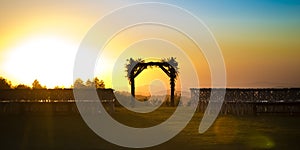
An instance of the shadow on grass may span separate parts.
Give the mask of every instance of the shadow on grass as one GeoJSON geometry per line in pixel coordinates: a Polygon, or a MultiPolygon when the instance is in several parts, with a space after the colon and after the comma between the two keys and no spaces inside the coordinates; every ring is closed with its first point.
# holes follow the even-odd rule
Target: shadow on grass
{"type": "MultiPolygon", "coordinates": [[[[148,149],[297,149],[300,132],[300,120],[299,116],[228,116],[220,116],[209,130],[203,134],[198,134],[198,129],[202,114],[197,113],[183,131],[179,133],[176,137],[165,143],[148,149]]],[[[0,122],[1,134],[0,138],[0,149],[127,149],[112,144],[104,140],[91,131],[82,119],[80,115],[54,115],[50,113],[48,114],[14,115],[0,115],[0,122]]],[[[146,114],[139,114],[128,111],[123,108],[116,108],[116,112],[112,116],[120,122],[129,126],[138,127],[149,127],[160,123],[167,119],[174,112],[174,108],[163,107],[154,112],[146,114]]]]}

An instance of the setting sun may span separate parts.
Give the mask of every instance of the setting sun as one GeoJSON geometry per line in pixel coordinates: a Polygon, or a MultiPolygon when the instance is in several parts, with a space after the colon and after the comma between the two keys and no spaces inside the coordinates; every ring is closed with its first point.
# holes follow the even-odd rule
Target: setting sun
{"type": "Polygon", "coordinates": [[[42,35],[30,37],[11,48],[10,47],[8,56],[5,61],[4,67],[5,71],[11,78],[13,82],[23,83],[30,85],[34,79],[38,79],[44,85],[50,88],[57,85],[62,86],[70,86],[72,83],[72,72],[74,60],[77,49],[77,45],[61,37],[57,36],[42,35]]]}
{"type": "Polygon", "coordinates": [[[0,130],[0,149],[135,149],[225,149],[299,149],[300,131],[300,0],[188,0],[52,0],[0,0],[0,130]]]}
{"type": "MultiPolygon", "coordinates": [[[[269,5],[258,5],[251,1],[248,5],[233,2],[224,4],[221,9],[214,9],[220,4],[216,2],[197,1],[189,3],[173,2],[169,2],[189,10],[198,17],[208,26],[215,37],[222,51],[227,71],[227,82],[229,87],[299,87],[300,82],[299,57],[299,21],[298,4],[293,6],[294,2],[286,3],[265,2],[269,5]],[[255,7],[263,7],[258,9],[255,7]],[[238,10],[235,8],[243,8],[238,10]]],[[[12,81],[12,85],[21,84],[30,85],[36,79],[49,88],[58,85],[68,87],[73,83],[73,66],[78,47],[91,27],[112,10],[116,9],[128,3],[123,1],[115,2],[113,6],[101,1],[78,1],[70,3],[46,1],[28,1],[24,2],[16,2],[5,1],[1,2],[0,25],[0,76],[12,81]]],[[[205,58],[195,53],[196,47],[182,35],[169,28],[163,28],[163,26],[139,25],[125,30],[119,33],[108,43],[95,68],[95,74],[105,81],[107,87],[118,88],[111,85],[112,79],[113,67],[119,72],[116,81],[124,81],[126,89],[129,85],[124,73],[124,66],[127,58],[141,58],[156,57],[161,58],[176,57],[179,63],[181,72],[188,68],[186,61],[182,60],[183,55],[174,53],[170,43],[174,43],[189,54],[192,59],[201,63],[195,63],[202,87],[210,87],[210,72],[205,58]],[[145,38],[156,38],[165,39],[164,43],[153,40],[146,41],[145,38]]],[[[140,79],[150,84],[152,74],[145,72],[140,79]]],[[[98,35],[95,40],[103,38],[103,34],[98,35]]],[[[112,23],[111,27],[120,25],[112,23]]],[[[138,82],[143,86],[144,82],[138,82]]]]}

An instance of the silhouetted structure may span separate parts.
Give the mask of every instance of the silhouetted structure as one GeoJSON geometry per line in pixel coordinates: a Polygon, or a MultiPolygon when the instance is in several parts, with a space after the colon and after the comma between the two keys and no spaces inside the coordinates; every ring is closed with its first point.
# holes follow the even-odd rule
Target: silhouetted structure
{"type": "MultiPolygon", "coordinates": [[[[171,100],[171,106],[175,106],[174,102],[175,84],[175,80],[177,76],[178,70],[177,65],[178,67],[178,63],[174,60],[176,59],[172,57],[171,58],[166,60],[162,60],[161,62],[144,62],[142,59],[134,60],[132,58],[129,60],[129,64],[127,66],[127,76],[129,79],[131,86],[131,94],[133,98],[135,98],[135,82],[134,80],[141,72],[149,67],[153,67],[154,66],[158,67],[166,73],[170,79],[171,95],[170,102],[171,100]]],[[[134,99],[133,99],[131,100],[132,106],[134,106],[134,99]]]]}
{"type": "MultiPolygon", "coordinates": [[[[237,115],[250,114],[273,113],[286,113],[292,115],[296,114],[300,114],[300,88],[288,88],[274,89],[270,88],[268,89],[226,89],[225,99],[222,107],[221,114],[233,114],[237,115]]],[[[203,113],[205,110],[209,102],[215,103],[213,102],[220,100],[220,98],[210,100],[211,89],[205,88],[207,89],[191,88],[191,98],[190,105],[198,107],[198,111],[203,113]],[[199,102],[197,105],[197,100],[199,102]]],[[[213,89],[217,92],[223,89],[213,89]]]]}
{"type": "MultiPolygon", "coordinates": [[[[29,89],[4,89],[0,90],[0,101],[11,101],[9,102],[16,101],[22,101],[20,100],[29,101],[47,101],[45,100],[54,101],[63,101],[74,100],[73,89],[33,89],[35,90],[29,89]]],[[[97,89],[98,96],[101,101],[110,100],[116,99],[113,92],[113,89],[97,89]]],[[[85,95],[89,95],[90,94],[95,90],[91,89],[79,89],[83,91],[84,91],[82,97],[80,97],[80,100],[87,100],[85,95]]]]}
{"type": "MultiPolygon", "coordinates": [[[[4,89],[0,91],[0,113],[40,113],[47,112],[51,111],[55,113],[78,113],[78,111],[74,100],[73,89],[33,89],[35,90],[29,89],[4,89]]],[[[109,112],[114,112],[114,104],[116,99],[112,89],[97,89],[97,93],[100,100],[105,108],[107,108],[109,112]]],[[[96,106],[97,102],[93,100],[88,99],[88,95],[93,94],[94,90],[92,89],[79,89],[83,91],[81,91],[81,96],[77,100],[84,103],[92,103],[96,105],[87,105],[90,106],[95,106],[95,108],[85,108],[89,112],[93,112],[96,110],[96,106]]]]}
{"type": "MultiPolygon", "coordinates": [[[[247,101],[251,102],[264,101],[272,102],[284,100],[285,101],[291,101],[300,100],[300,88],[264,88],[258,89],[254,88],[244,89],[232,88],[228,88],[230,89],[226,89],[225,100],[226,101],[243,101],[243,102],[247,101]]],[[[210,97],[209,97],[211,93],[211,89],[209,88],[192,88],[190,89],[191,93],[191,96],[192,100],[196,100],[198,97],[199,101],[208,101],[210,97]]],[[[218,88],[213,90],[218,91],[218,88]]]]}

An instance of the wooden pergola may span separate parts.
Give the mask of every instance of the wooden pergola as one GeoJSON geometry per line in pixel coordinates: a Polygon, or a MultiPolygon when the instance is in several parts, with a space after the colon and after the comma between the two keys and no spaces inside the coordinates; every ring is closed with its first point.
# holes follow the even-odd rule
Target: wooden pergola
{"type": "MultiPolygon", "coordinates": [[[[141,72],[149,67],[158,67],[162,70],[163,70],[165,74],[167,74],[170,79],[171,96],[170,98],[171,106],[175,106],[174,100],[175,86],[175,80],[177,76],[177,65],[178,65],[174,58],[173,57],[168,60],[170,61],[152,62],[145,62],[141,60],[139,61],[135,61],[135,63],[133,64],[129,64],[129,65],[133,66],[126,71],[128,71],[128,75],[129,81],[131,85],[131,94],[133,98],[132,98],[131,102],[134,107],[135,89],[135,82],[134,80],[141,72]],[[172,66],[170,62],[173,62],[172,66]],[[175,67],[173,64],[174,64],[175,61],[175,67]]],[[[133,62],[132,58],[130,63],[133,62]]]]}

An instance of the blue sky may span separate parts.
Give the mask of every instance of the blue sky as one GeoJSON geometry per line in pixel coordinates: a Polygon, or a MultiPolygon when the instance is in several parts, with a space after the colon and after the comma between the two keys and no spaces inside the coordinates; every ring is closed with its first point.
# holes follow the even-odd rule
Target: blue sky
{"type": "MultiPolygon", "coordinates": [[[[155,0],[156,2],[169,3],[179,6],[189,11],[194,14],[204,22],[212,32],[220,46],[222,50],[227,68],[228,80],[231,86],[246,87],[250,86],[248,83],[268,82],[273,83],[283,83],[288,86],[300,86],[300,71],[299,67],[300,63],[300,1],[292,0],[163,0],[155,0]]],[[[53,41],[60,39],[61,46],[69,47],[70,51],[76,53],[76,48],[89,29],[106,14],[115,9],[132,3],[141,2],[150,2],[150,0],[116,0],[112,2],[111,0],[71,0],[55,1],[45,0],[41,1],[31,0],[22,1],[16,0],[0,1],[0,76],[11,79],[15,84],[20,82],[30,84],[36,77],[43,82],[50,81],[48,76],[36,75],[39,73],[32,73],[41,69],[33,62],[28,69],[26,64],[34,55],[29,54],[28,46],[38,39],[47,44],[51,47],[57,45],[53,41]],[[18,60],[14,60],[20,57],[20,52],[27,55],[18,60]],[[24,72],[17,68],[25,68],[32,71],[24,72]],[[23,63],[24,67],[20,67],[23,63]]],[[[59,74],[51,82],[55,84],[63,83],[63,81],[68,80],[65,85],[71,84],[72,69],[64,74],[64,78],[59,81],[59,74]]],[[[68,64],[73,64],[73,59],[66,56],[57,61],[58,66],[53,66],[53,68],[61,67],[61,71],[71,67],[64,66],[59,63],[68,60],[68,64]]],[[[49,74],[49,72],[55,72],[55,70],[47,69],[44,74],[49,74]]],[[[49,59],[48,64],[39,64],[42,65],[49,65],[52,59],[48,57],[43,60],[49,59]]],[[[61,52],[59,49],[54,52],[61,52]]]]}

